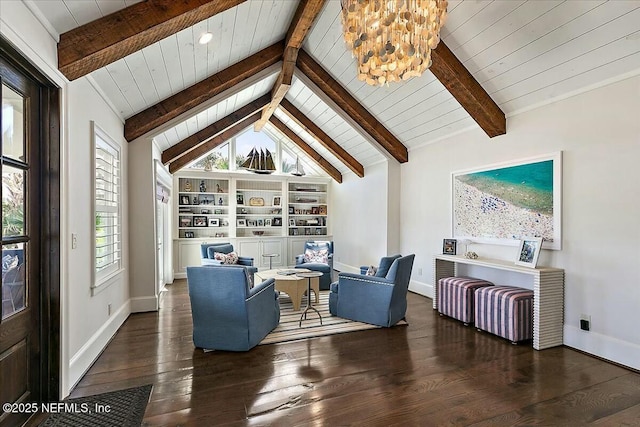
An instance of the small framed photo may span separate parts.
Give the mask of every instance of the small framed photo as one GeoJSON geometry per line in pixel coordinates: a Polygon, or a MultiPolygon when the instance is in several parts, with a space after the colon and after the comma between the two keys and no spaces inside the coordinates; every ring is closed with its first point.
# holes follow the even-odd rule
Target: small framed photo
{"type": "Polygon", "coordinates": [[[315,206],[311,208],[311,214],[315,215],[319,214],[319,208],[315,206]]]}
{"type": "Polygon", "coordinates": [[[245,227],[247,226],[247,222],[246,219],[242,218],[243,219],[237,219],[237,226],[240,227],[245,227]]]}
{"type": "Polygon", "coordinates": [[[223,213],[222,209],[214,209],[214,214],[223,214],[223,213]]]}
{"type": "Polygon", "coordinates": [[[456,255],[457,253],[457,240],[455,239],[444,239],[443,242],[443,254],[452,255],[456,255]]]}
{"type": "Polygon", "coordinates": [[[322,235],[322,229],[320,228],[316,228],[315,230],[315,234],[318,235],[322,235]]]}
{"type": "Polygon", "coordinates": [[[288,211],[289,214],[291,215],[295,213],[295,208],[293,206],[289,206],[288,211]]]}
{"type": "Polygon", "coordinates": [[[193,219],[193,226],[196,227],[207,227],[207,217],[205,216],[194,216],[193,219]]]}
{"type": "Polygon", "coordinates": [[[195,237],[195,233],[191,231],[185,231],[184,233],[184,237],[187,238],[193,238],[195,237]]]}
{"type": "Polygon", "coordinates": [[[192,225],[192,217],[182,216],[180,218],[179,216],[179,221],[180,227],[191,227],[192,225]]]}
{"type": "Polygon", "coordinates": [[[319,214],[322,215],[326,215],[327,213],[327,207],[326,205],[323,205],[319,206],[319,214]]]}
{"type": "Polygon", "coordinates": [[[280,217],[275,217],[272,222],[272,226],[282,226],[282,218],[280,217]]]}
{"type": "Polygon", "coordinates": [[[264,219],[258,219],[257,222],[257,226],[259,227],[263,227],[264,225],[264,219]]]}
{"type": "Polygon", "coordinates": [[[535,268],[537,263],[542,244],[542,238],[536,237],[523,237],[520,242],[519,248],[517,254],[518,257],[514,264],[528,267],[535,268]]]}
{"type": "Polygon", "coordinates": [[[256,227],[257,224],[255,219],[250,219],[248,220],[247,221],[247,226],[252,227],[256,227]]]}
{"type": "Polygon", "coordinates": [[[272,200],[272,206],[281,206],[281,196],[274,196],[272,200]]]}
{"type": "Polygon", "coordinates": [[[218,218],[209,218],[208,221],[208,226],[211,227],[218,227],[220,226],[220,222],[218,218]]]}
{"type": "Polygon", "coordinates": [[[180,205],[191,205],[190,200],[189,196],[182,195],[184,196],[180,196],[180,205]]]}
{"type": "Polygon", "coordinates": [[[267,227],[272,225],[272,220],[269,218],[264,220],[264,225],[267,227]]]}
{"type": "Polygon", "coordinates": [[[291,218],[289,220],[289,225],[290,227],[294,227],[296,226],[295,221],[295,219],[291,218]]]}
{"type": "Polygon", "coordinates": [[[236,195],[236,201],[237,205],[244,205],[244,195],[239,193],[239,194],[236,195]]]}
{"type": "Polygon", "coordinates": [[[209,209],[201,209],[200,213],[203,214],[211,214],[211,210],[209,209]]]}

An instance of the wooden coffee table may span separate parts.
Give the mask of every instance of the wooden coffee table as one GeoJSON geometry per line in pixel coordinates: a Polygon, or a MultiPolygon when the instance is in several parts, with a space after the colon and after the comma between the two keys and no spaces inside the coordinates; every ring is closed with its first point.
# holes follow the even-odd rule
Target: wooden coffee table
{"type": "MultiPolygon", "coordinates": [[[[271,270],[259,271],[254,274],[262,281],[272,278],[275,278],[275,286],[276,290],[286,293],[291,298],[294,312],[300,310],[302,297],[306,294],[308,286],[308,278],[299,277],[295,274],[287,275],[278,274],[278,272],[285,271],[294,271],[295,273],[310,272],[310,270],[304,269],[273,269],[271,270]]],[[[311,288],[314,292],[316,305],[319,301],[319,277],[310,278],[311,282],[311,288]]]]}

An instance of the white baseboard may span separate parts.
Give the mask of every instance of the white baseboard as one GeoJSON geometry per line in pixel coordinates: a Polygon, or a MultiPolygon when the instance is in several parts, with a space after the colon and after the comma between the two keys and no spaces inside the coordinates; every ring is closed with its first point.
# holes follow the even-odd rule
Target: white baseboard
{"type": "Polygon", "coordinates": [[[621,340],[608,336],[596,333],[592,331],[584,331],[576,327],[564,325],[564,337],[563,341],[565,345],[634,369],[640,370],[640,345],[621,340]]]}
{"type": "Polygon", "coordinates": [[[334,260],[333,268],[338,271],[341,272],[351,273],[358,274],[360,273],[360,268],[341,263],[334,260]]]}
{"type": "Polygon", "coordinates": [[[131,309],[131,313],[138,313],[142,312],[157,311],[159,308],[159,301],[157,296],[153,296],[151,297],[138,297],[130,299],[131,309]]]}
{"type": "Polygon", "coordinates": [[[409,290],[413,292],[430,298],[434,298],[434,289],[433,285],[413,280],[411,280],[409,284],[409,290]]]}
{"type": "Polygon", "coordinates": [[[124,322],[128,317],[131,312],[129,301],[125,302],[107,321],[80,349],[70,360],[68,374],[68,384],[71,384],[70,390],[73,388],[95,361],[124,322]]]}
{"type": "Polygon", "coordinates": [[[174,275],[174,279],[186,279],[186,272],[184,273],[175,273],[174,275]]]}

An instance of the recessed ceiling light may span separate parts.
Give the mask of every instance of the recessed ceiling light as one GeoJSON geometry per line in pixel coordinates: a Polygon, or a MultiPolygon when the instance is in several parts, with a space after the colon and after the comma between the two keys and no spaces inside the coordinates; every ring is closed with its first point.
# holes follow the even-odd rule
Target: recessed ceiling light
{"type": "Polygon", "coordinates": [[[199,43],[204,45],[205,44],[209,43],[212,39],[213,38],[213,34],[209,32],[206,32],[202,34],[199,40],[199,43]]]}

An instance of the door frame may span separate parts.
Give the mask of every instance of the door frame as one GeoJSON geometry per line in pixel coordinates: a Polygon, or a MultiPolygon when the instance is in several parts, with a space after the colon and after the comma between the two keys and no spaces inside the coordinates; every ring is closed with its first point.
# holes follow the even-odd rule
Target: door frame
{"type": "Polygon", "coordinates": [[[0,51],[5,58],[23,73],[34,80],[40,85],[41,97],[40,113],[41,117],[40,130],[41,140],[40,144],[41,154],[40,164],[41,174],[41,210],[50,214],[43,216],[41,223],[40,256],[41,262],[39,275],[41,284],[40,305],[41,351],[41,372],[40,377],[41,401],[57,401],[60,397],[61,305],[60,277],[61,269],[61,188],[61,125],[61,90],[57,85],[28,61],[7,39],[0,35],[0,51]]]}
{"type": "MultiPolygon", "coordinates": [[[[161,268],[164,270],[164,285],[174,282],[173,259],[173,248],[172,250],[173,241],[171,238],[172,214],[171,204],[169,203],[165,209],[165,213],[163,229],[163,253],[164,265],[158,266],[160,260],[155,255],[156,272],[161,268]]],[[[158,159],[154,159],[154,190],[155,188],[155,183],[159,183],[165,186],[169,191],[171,195],[173,191],[173,178],[164,165],[158,159]]],[[[157,223],[159,219],[154,209],[154,241],[156,245],[158,240],[157,231],[157,223]]],[[[156,273],[155,282],[156,282],[156,294],[159,303],[162,289],[158,289],[159,280],[156,273]]]]}

